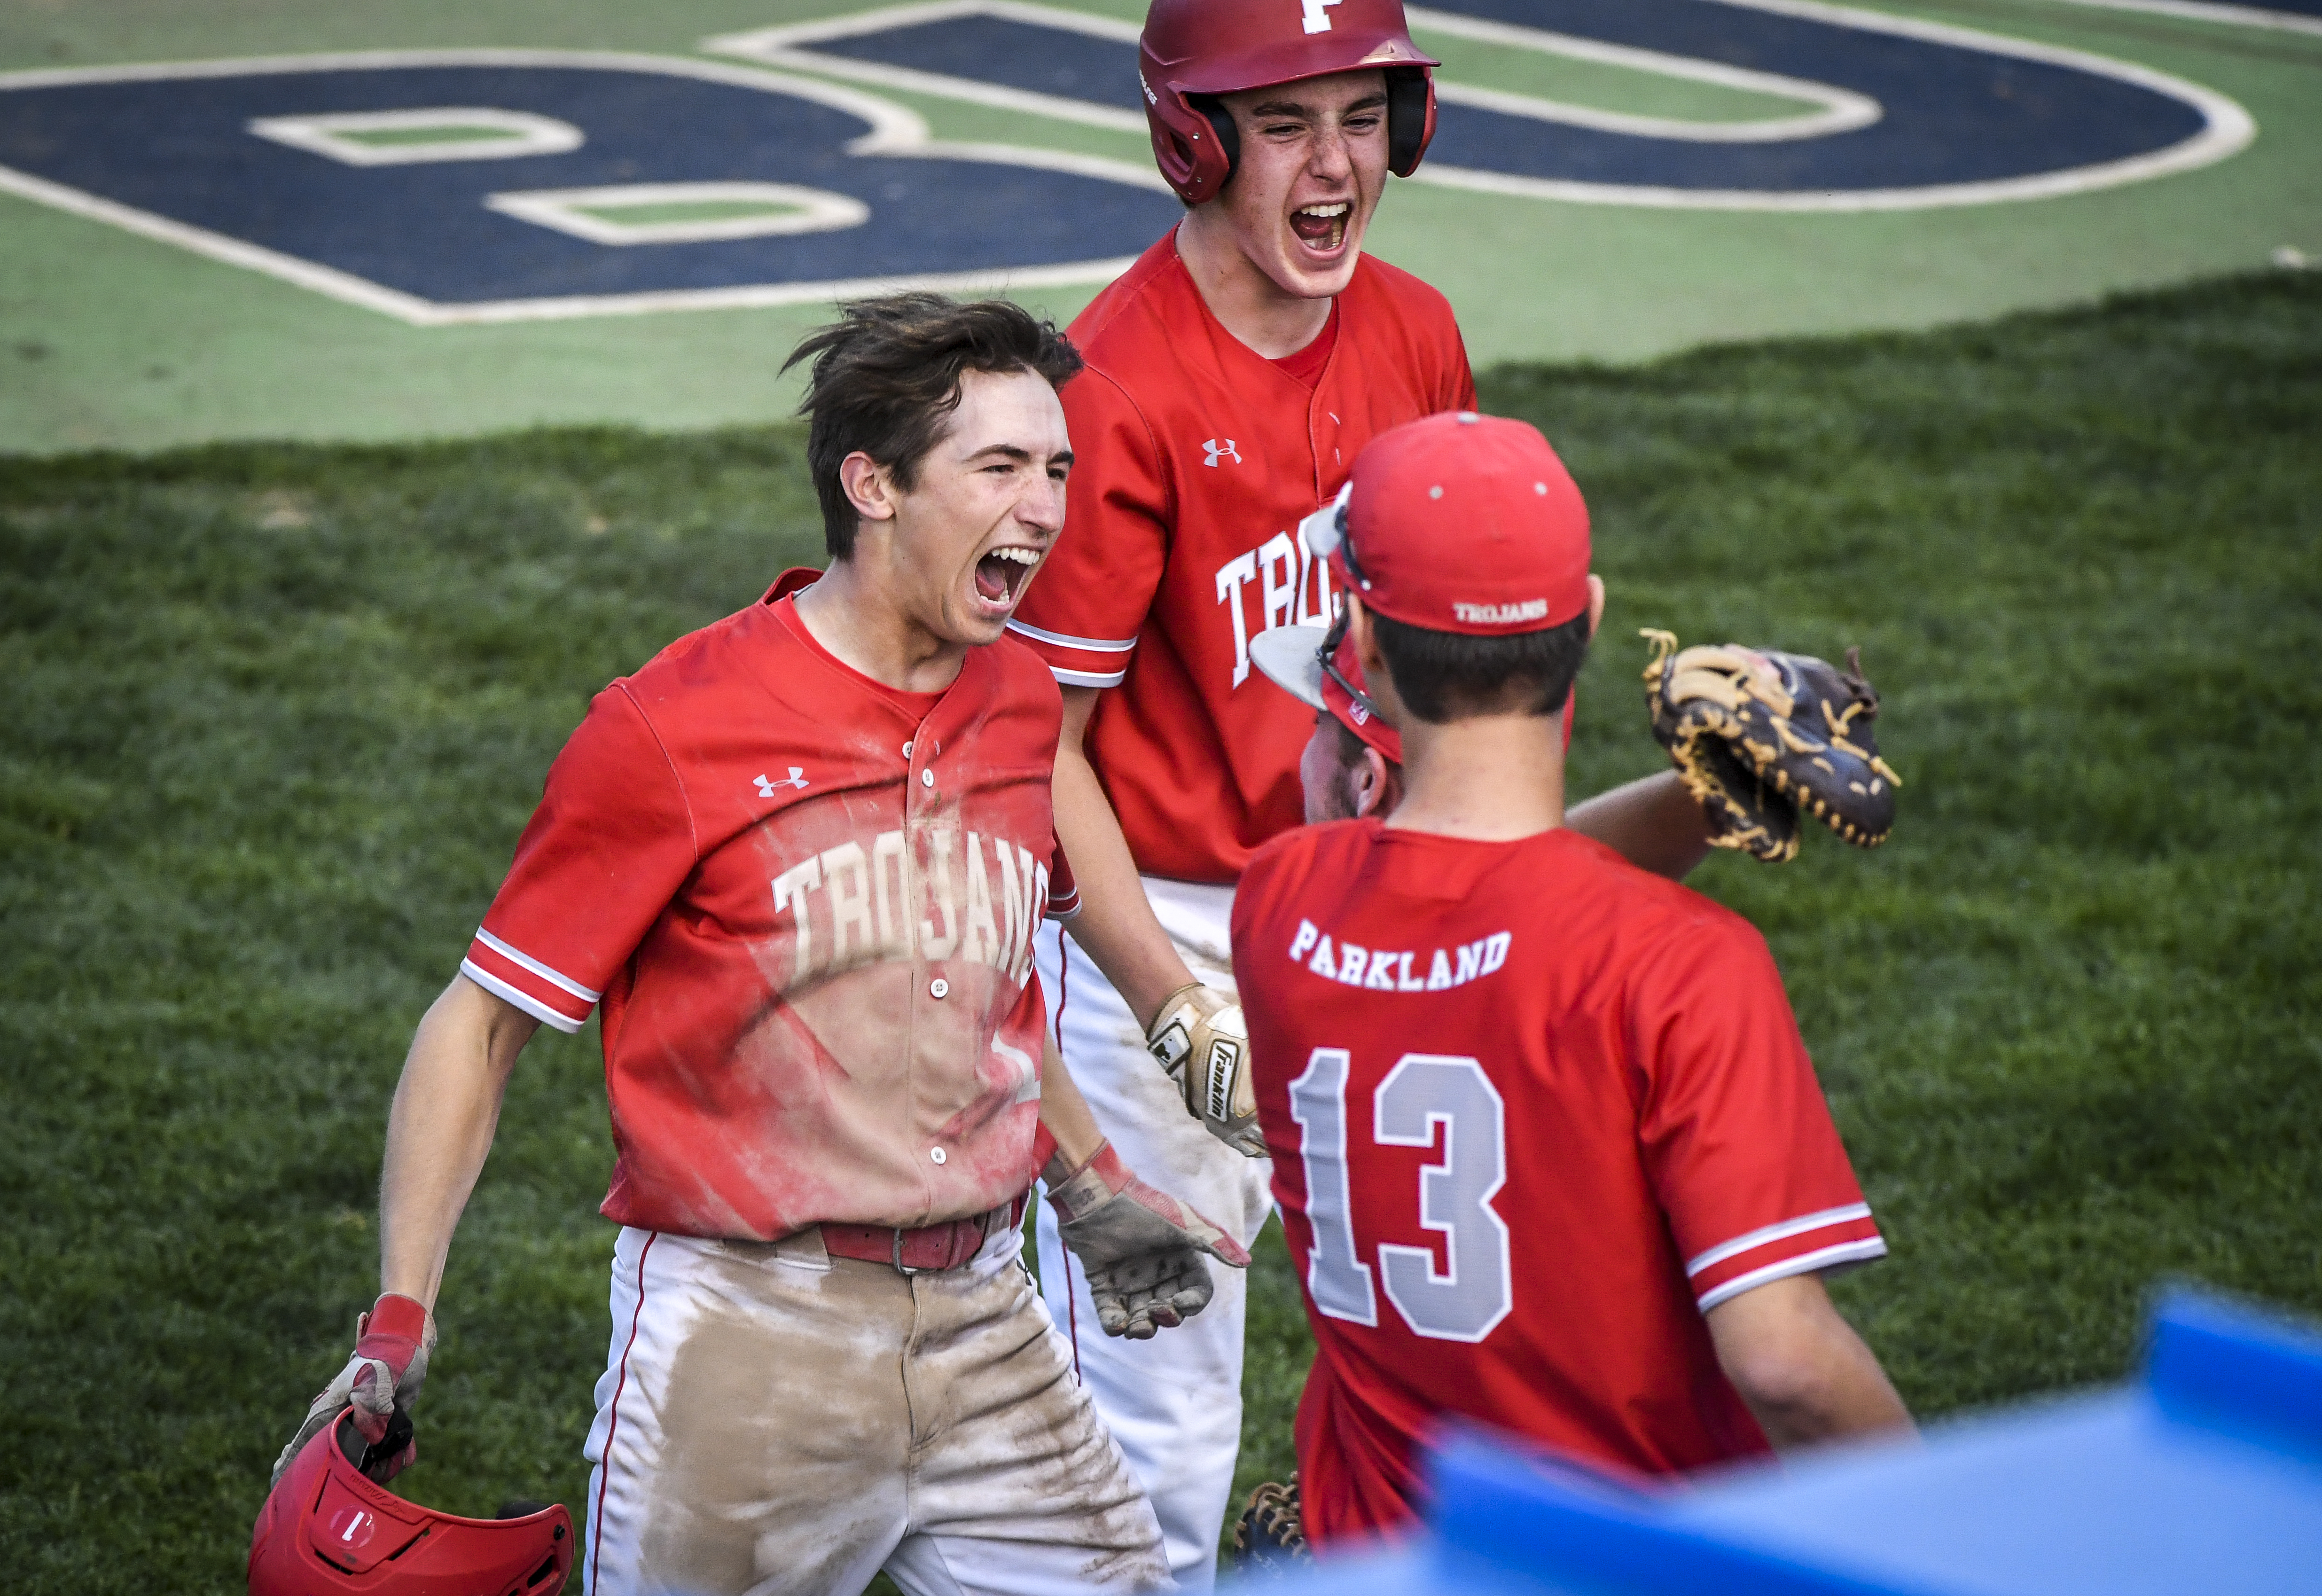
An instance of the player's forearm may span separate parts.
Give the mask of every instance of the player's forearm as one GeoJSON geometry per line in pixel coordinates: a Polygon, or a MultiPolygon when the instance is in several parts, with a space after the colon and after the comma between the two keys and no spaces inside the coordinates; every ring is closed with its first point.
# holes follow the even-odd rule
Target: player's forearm
{"type": "Polygon", "coordinates": [[[1778,1451],[1836,1439],[1880,1434],[1910,1435],[1915,1430],[1907,1410],[1869,1348],[1831,1303],[1816,1276],[1805,1275],[1775,1281],[1721,1304],[1708,1318],[1720,1364],[1778,1451]]]}
{"type": "Polygon", "coordinates": [[[409,1296],[433,1309],[453,1231],[489,1153],[509,1073],[538,1022],[462,977],[455,977],[419,1024],[396,1092],[389,1117],[380,1193],[381,1290],[409,1296]]]}
{"type": "Polygon", "coordinates": [[[1747,1400],[1771,1444],[1780,1452],[1842,1438],[1888,1434],[1908,1436],[1915,1429],[1905,1405],[1878,1364],[1857,1341],[1853,1356],[1835,1350],[1810,1384],[1776,1395],[1769,1393],[1747,1400]]]}
{"type": "Polygon", "coordinates": [[[1052,1040],[1044,1044],[1040,1122],[1056,1144],[1057,1153],[1068,1168],[1078,1168],[1093,1158],[1105,1137],[1052,1040]]]}
{"type": "Polygon", "coordinates": [[[1687,792],[1677,771],[1667,771],[1601,793],[1568,809],[1566,825],[1610,847],[1640,868],[1671,880],[1681,880],[1709,853],[1709,824],[1699,804],[1687,792]]]}
{"type": "Polygon", "coordinates": [[[1194,979],[1154,914],[1115,814],[1080,743],[1095,695],[1092,689],[1067,691],[1065,734],[1057,754],[1053,789],[1056,828],[1080,891],[1082,908],[1066,925],[1074,938],[1127,1002],[1141,1026],[1149,1026],[1165,999],[1194,979]]]}

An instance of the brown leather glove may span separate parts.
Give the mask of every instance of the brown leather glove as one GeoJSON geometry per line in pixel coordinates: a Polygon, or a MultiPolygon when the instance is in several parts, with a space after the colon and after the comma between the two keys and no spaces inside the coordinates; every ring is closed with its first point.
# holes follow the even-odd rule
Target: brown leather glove
{"type": "Polygon", "coordinates": [[[1901,780],[1879,754],[1873,726],[1879,698],[1860,671],[1859,649],[1849,649],[1846,672],[1817,658],[1727,644],[1679,649],[1673,633],[1644,629],[1654,652],[1643,673],[1653,732],[1714,825],[1713,845],[1743,851],[1767,862],[1780,862],[1796,856],[1801,812],[1813,815],[1850,844],[1867,848],[1879,845],[1891,831],[1901,780]]]}

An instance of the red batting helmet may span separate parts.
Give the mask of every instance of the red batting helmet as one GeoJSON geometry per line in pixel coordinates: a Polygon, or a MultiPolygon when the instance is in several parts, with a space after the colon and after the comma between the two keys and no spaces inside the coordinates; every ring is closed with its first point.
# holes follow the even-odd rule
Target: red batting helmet
{"type": "MultiPolygon", "coordinates": [[[[484,1521],[446,1515],[405,1501],[361,1473],[367,1446],[346,1413],[337,1422],[308,1441],[270,1493],[257,1521],[246,1577],[251,1596],[556,1596],[571,1570],[574,1542],[569,1513],[561,1504],[519,1517],[484,1521]]],[[[407,1428],[382,1446],[398,1449],[409,1437],[407,1428]]]]}
{"type": "Polygon", "coordinates": [[[1162,175],[1189,205],[1215,196],[1233,174],[1239,141],[1231,119],[1213,96],[1350,70],[1384,68],[1387,80],[1389,167],[1398,177],[1414,171],[1433,133],[1437,109],[1431,72],[1439,63],[1421,52],[1410,38],[1402,0],[1152,0],[1140,41],[1140,77],[1155,152],[1162,175]]]}

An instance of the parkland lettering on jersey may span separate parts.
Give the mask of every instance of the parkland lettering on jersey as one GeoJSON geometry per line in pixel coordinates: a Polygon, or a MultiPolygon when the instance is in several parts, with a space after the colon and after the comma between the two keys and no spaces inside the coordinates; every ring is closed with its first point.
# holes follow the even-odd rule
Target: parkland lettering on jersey
{"type": "Polygon", "coordinates": [[[795,935],[790,986],[793,990],[863,964],[889,960],[960,960],[999,968],[1019,988],[1028,978],[1034,934],[1047,910],[1049,867],[1020,844],[946,826],[927,826],[919,830],[919,847],[910,847],[901,829],[880,832],[867,847],[853,840],[809,856],[772,880],[773,909],[791,915],[795,935]]]}
{"type": "Polygon", "coordinates": [[[1336,603],[1326,562],[1315,560],[1293,532],[1278,532],[1258,547],[1238,555],[1215,569],[1217,600],[1230,614],[1234,648],[1231,687],[1238,688],[1250,676],[1249,642],[1254,635],[1288,625],[1329,625],[1334,618],[1336,603]],[[1245,590],[1254,586],[1257,591],[1246,601],[1245,590]]]}
{"type": "Polygon", "coordinates": [[[1349,986],[1374,990],[1408,993],[1448,990],[1496,972],[1506,962],[1513,935],[1504,930],[1450,949],[1435,948],[1420,974],[1420,953],[1414,951],[1371,949],[1343,940],[1336,944],[1309,920],[1301,919],[1287,955],[1314,974],[1349,986]]]}

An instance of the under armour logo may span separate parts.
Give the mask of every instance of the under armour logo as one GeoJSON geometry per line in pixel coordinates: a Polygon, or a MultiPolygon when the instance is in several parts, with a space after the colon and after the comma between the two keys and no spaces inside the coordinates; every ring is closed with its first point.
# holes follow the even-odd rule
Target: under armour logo
{"type": "MultiPolygon", "coordinates": [[[[1230,459],[1238,464],[1244,463],[1234,441],[1229,438],[1221,441],[1215,439],[1205,441],[1202,446],[1206,451],[1205,466],[1216,469],[1221,458],[1230,459]]],[[[1337,0],[1329,0],[1330,4],[1337,0]]]]}
{"type": "Polygon", "coordinates": [[[754,779],[761,797],[772,798],[777,787],[787,787],[803,790],[809,785],[800,767],[788,767],[788,780],[776,781],[763,774],[754,779]]]}
{"type": "Polygon", "coordinates": [[[1330,8],[1340,4],[1342,0],[1303,0],[1303,32],[1309,35],[1331,31],[1332,23],[1327,13],[1330,8]]]}

